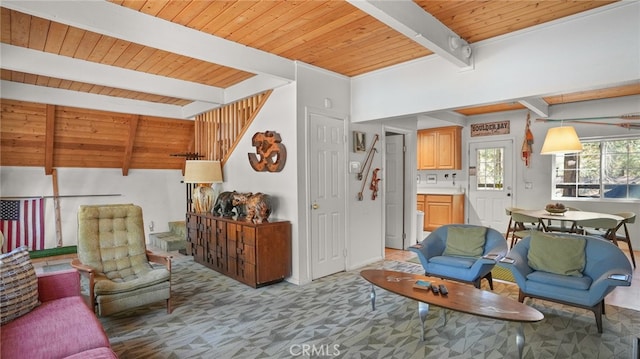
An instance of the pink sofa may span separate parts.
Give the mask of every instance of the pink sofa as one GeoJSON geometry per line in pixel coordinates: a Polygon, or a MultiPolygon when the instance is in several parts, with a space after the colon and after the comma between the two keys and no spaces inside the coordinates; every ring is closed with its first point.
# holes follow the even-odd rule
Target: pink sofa
{"type": "Polygon", "coordinates": [[[0,327],[0,357],[4,359],[17,358],[117,358],[116,354],[111,350],[108,338],[99,321],[93,312],[84,301],[80,294],[80,284],[78,271],[70,270],[42,274],[38,275],[38,284],[39,300],[41,304],[28,313],[0,327]]]}

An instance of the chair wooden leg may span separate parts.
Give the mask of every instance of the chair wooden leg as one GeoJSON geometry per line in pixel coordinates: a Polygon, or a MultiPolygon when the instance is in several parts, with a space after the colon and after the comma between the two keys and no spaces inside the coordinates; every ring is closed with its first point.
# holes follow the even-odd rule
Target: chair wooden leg
{"type": "Polygon", "coordinates": [[[512,229],[512,219],[511,216],[508,225],[507,231],[505,235],[505,239],[508,240],[509,238],[510,233],[513,232],[512,229]]]}
{"type": "Polygon", "coordinates": [[[489,284],[491,290],[493,290],[494,289],[493,284],[492,277],[492,273],[490,272],[483,278],[486,278],[489,284]]]}
{"type": "Polygon", "coordinates": [[[597,327],[598,333],[603,333],[602,314],[604,314],[604,300],[600,302],[595,306],[592,309],[594,313],[597,327]]]}
{"type": "Polygon", "coordinates": [[[625,234],[625,240],[627,244],[629,249],[632,262],[634,269],[636,268],[636,264],[635,257],[631,242],[627,226],[626,227],[626,223],[624,223],[623,226],[625,234]]]}
{"type": "Polygon", "coordinates": [[[524,302],[525,297],[526,297],[522,291],[523,290],[519,290],[518,299],[519,302],[522,303],[524,302]]]}

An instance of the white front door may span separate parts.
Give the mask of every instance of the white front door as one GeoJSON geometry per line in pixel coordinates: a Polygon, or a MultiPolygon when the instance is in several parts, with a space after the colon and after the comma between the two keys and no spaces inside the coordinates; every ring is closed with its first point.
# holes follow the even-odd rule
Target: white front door
{"type": "Polygon", "coordinates": [[[345,167],[345,147],[344,120],[311,113],[309,117],[309,144],[310,192],[311,214],[310,218],[311,238],[311,278],[316,279],[331,274],[346,270],[345,243],[345,167]]]}
{"type": "Polygon", "coordinates": [[[501,141],[475,142],[469,143],[469,188],[468,195],[470,207],[468,211],[468,224],[481,225],[495,229],[502,233],[506,231],[509,219],[505,212],[505,208],[513,206],[513,195],[515,191],[513,187],[513,166],[514,156],[512,139],[501,141]]]}
{"type": "Polygon", "coordinates": [[[404,136],[401,134],[387,134],[385,137],[385,166],[384,170],[385,208],[385,246],[390,248],[399,249],[404,249],[404,243],[403,239],[404,229],[404,205],[403,201],[404,195],[404,136]]]}

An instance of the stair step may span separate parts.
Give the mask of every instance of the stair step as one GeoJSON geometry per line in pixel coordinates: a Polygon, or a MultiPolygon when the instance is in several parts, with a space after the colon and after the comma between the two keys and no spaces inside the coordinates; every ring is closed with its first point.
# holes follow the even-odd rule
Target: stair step
{"type": "Polygon", "coordinates": [[[161,233],[155,233],[149,234],[149,238],[151,245],[162,250],[166,252],[175,251],[186,249],[186,236],[178,236],[172,232],[165,232],[161,233]]]}

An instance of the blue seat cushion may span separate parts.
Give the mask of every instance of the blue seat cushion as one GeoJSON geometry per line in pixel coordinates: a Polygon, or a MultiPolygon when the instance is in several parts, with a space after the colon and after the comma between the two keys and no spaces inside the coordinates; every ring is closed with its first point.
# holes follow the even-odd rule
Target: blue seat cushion
{"type": "Polygon", "coordinates": [[[476,262],[478,258],[474,257],[450,256],[435,256],[430,259],[430,263],[431,262],[435,264],[443,265],[460,268],[469,268],[476,262]]]}
{"type": "Polygon", "coordinates": [[[587,276],[578,277],[556,274],[542,271],[534,271],[526,276],[528,281],[543,283],[557,287],[562,287],[581,290],[587,290],[591,287],[592,279],[587,276]]]}

